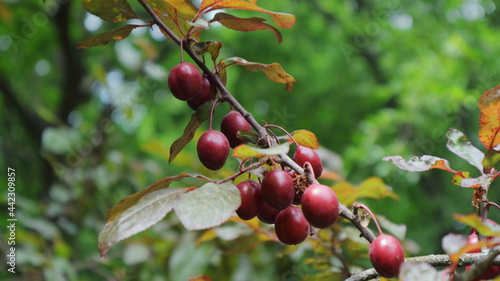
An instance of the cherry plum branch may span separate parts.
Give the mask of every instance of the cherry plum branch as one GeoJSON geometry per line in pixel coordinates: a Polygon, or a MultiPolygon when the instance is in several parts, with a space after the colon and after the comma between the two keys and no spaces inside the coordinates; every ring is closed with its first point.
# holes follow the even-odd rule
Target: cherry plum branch
{"type": "MultiPolygon", "coordinates": [[[[243,116],[257,132],[261,140],[265,140],[268,139],[268,134],[265,127],[261,126],[255,119],[233,96],[227,89],[218,76],[209,69],[191,48],[187,41],[188,40],[182,40],[165,25],[149,5],[142,0],[137,0],[149,14],[152,18],[154,23],[164,32],[177,44],[183,48],[192,59],[202,70],[206,74],[208,79],[218,88],[221,94],[221,98],[226,101],[235,109],[243,115],[243,116]]],[[[371,230],[363,226],[360,222],[359,218],[350,211],[346,206],[339,204],[340,215],[350,221],[360,232],[362,237],[364,237],[370,242],[374,240],[375,236],[371,230]]],[[[279,154],[280,161],[295,170],[300,174],[304,174],[304,170],[287,155],[285,154],[279,154]]],[[[267,146],[267,141],[257,144],[264,147],[267,146]]],[[[276,143],[276,141],[272,140],[271,145],[276,143]]]]}

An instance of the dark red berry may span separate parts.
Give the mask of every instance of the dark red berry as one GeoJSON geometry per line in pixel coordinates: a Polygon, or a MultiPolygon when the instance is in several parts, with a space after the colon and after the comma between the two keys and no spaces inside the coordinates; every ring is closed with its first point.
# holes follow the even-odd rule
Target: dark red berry
{"type": "Polygon", "coordinates": [[[261,221],[267,224],[274,224],[277,215],[280,211],[273,208],[264,202],[263,205],[263,207],[261,211],[257,216],[261,221]]]}
{"type": "Polygon", "coordinates": [[[197,97],[202,89],[203,83],[203,79],[202,75],[196,66],[190,63],[184,62],[179,64],[172,68],[169,74],[168,79],[168,86],[170,90],[175,97],[180,100],[187,101],[191,100],[197,97]]]}
{"type": "Polygon", "coordinates": [[[289,206],[292,202],[294,197],[295,190],[293,180],[289,173],[283,170],[279,169],[274,169],[274,170],[265,175],[262,182],[262,193],[264,201],[270,206],[278,210],[282,210],[289,206]]]}
{"type": "Polygon", "coordinates": [[[203,83],[203,84],[198,96],[191,100],[187,102],[190,108],[194,109],[192,110],[197,110],[198,107],[204,103],[211,100],[214,100],[216,96],[216,90],[215,86],[212,85],[205,74],[202,75],[203,83]]]}
{"type": "Polygon", "coordinates": [[[247,180],[238,184],[237,187],[239,189],[241,197],[241,203],[240,207],[236,211],[237,215],[244,220],[248,220],[253,218],[259,214],[262,210],[264,204],[262,199],[261,188],[260,184],[258,182],[251,180],[247,180]]]}
{"type": "Polygon", "coordinates": [[[369,257],[371,262],[373,266],[380,276],[390,278],[397,276],[400,272],[400,268],[404,261],[404,251],[401,245],[398,240],[394,237],[390,235],[380,234],[371,244],[369,250],[369,257]]]}
{"type": "Polygon", "coordinates": [[[216,170],[220,169],[224,165],[229,154],[230,147],[227,139],[221,132],[213,130],[209,130],[202,134],[197,144],[197,151],[200,162],[207,168],[211,170],[216,170]]]}
{"type": "Polygon", "coordinates": [[[312,166],[314,173],[315,177],[317,178],[321,176],[323,169],[322,161],[321,160],[317,153],[312,149],[304,146],[299,145],[296,149],[294,154],[293,159],[298,165],[303,166],[305,162],[309,162],[312,166]]]}
{"type": "Polygon", "coordinates": [[[331,226],[337,219],[339,215],[339,204],[338,199],[334,191],[327,186],[317,183],[312,183],[305,191],[302,197],[302,210],[306,218],[311,225],[317,228],[325,228],[331,226]]]}
{"type": "Polygon", "coordinates": [[[276,218],[275,225],[275,231],[278,238],[281,242],[285,244],[294,245],[298,244],[302,242],[308,237],[310,228],[309,224],[305,218],[303,214],[301,209],[295,206],[290,206],[285,209],[279,212],[276,218]]]}
{"type": "Polygon", "coordinates": [[[251,131],[251,126],[243,116],[239,112],[235,111],[231,111],[221,120],[221,131],[228,139],[231,147],[233,148],[241,144],[246,142],[237,137],[237,132],[241,130],[251,131]]]}

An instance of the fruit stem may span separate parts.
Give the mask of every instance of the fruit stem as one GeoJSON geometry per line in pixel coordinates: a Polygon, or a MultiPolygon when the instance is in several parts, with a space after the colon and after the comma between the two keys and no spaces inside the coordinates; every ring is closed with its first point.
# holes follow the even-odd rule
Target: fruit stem
{"type": "Polygon", "coordinates": [[[356,209],[362,209],[364,210],[370,215],[374,222],[376,226],[379,233],[379,234],[383,234],[383,233],[379,224],[375,216],[371,210],[365,205],[361,203],[356,202],[353,207],[356,209]]]}
{"type": "Polygon", "coordinates": [[[209,130],[212,130],[213,117],[216,105],[221,101],[220,97],[219,99],[215,99],[211,107],[209,119],[209,130]]]}
{"type": "Polygon", "coordinates": [[[277,128],[284,132],[285,134],[289,136],[289,138],[293,141],[296,146],[300,146],[299,145],[295,140],[291,134],[286,130],[280,126],[272,124],[268,124],[264,125],[265,128],[272,127],[277,128]]]}

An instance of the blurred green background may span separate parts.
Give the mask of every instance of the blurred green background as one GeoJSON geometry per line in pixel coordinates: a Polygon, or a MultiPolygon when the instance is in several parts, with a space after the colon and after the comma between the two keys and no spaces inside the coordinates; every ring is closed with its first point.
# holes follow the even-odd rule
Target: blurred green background
{"type": "MultiPolygon", "coordinates": [[[[151,229],[117,244],[103,260],[98,257],[97,236],[106,221],[106,211],[124,197],[145,187],[161,177],[187,172],[200,172],[222,179],[238,166],[230,159],[221,172],[208,172],[197,160],[194,141],[169,165],[168,148],[180,136],[192,113],[188,106],[170,95],[166,81],[169,69],[179,62],[179,49],[156,29],[136,29],[127,39],[91,49],[75,49],[79,41],[116,27],[86,13],[79,1],[31,1],[7,0],[0,3],[0,38],[1,168],[0,180],[7,183],[7,166],[16,169],[17,265],[18,272],[12,280],[181,280],[201,274],[211,275],[215,280],[301,280],[311,273],[303,264],[307,245],[289,254],[284,246],[270,241],[229,255],[224,251],[233,238],[214,240],[196,246],[194,242],[203,232],[187,232],[172,214],[151,229]]],[[[500,83],[500,11],[492,0],[436,1],[258,1],[263,8],[297,15],[297,23],[292,29],[282,30],[284,41],[280,46],[270,31],[243,33],[216,26],[202,33],[201,40],[218,40],[224,44],[220,58],[235,56],[262,63],[279,62],[297,81],[292,92],[286,92],[283,85],[273,83],[262,74],[249,72],[238,66],[228,69],[228,89],[258,119],[282,126],[288,130],[307,129],[315,133],[324,149],[324,164],[355,185],[372,176],[381,177],[401,199],[364,200],[375,212],[398,224],[407,225],[407,237],[418,245],[412,255],[439,254],[441,237],[448,232],[467,233],[467,229],[453,221],[452,213],[471,213],[471,191],[452,185],[451,174],[438,170],[418,174],[400,171],[380,158],[391,155],[412,156],[426,154],[447,158],[455,170],[467,170],[478,176],[477,171],[446,149],[446,131],[452,127],[461,130],[479,147],[477,101],[481,94],[500,83]]],[[[0,201],[2,226],[7,220],[7,195],[4,187],[0,201]]],[[[214,127],[229,109],[228,104],[218,107],[214,127]]],[[[495,183],[490,193],[490,200],[498,200],[499,192],[495,183]]],[[[4,269],[5,259],[2,255],[0,276],[13,278],[4,269]]],[[[257,13],[228,11],[237,15],[268,17],[257,13]]],[[[148,18],[137,3],[132,2],[135,12],[148,18]]],[[[5,231],[0,244],[3,253],[7,248],[5,231]]],[[[199,183],[186,180],[176,187],[199,183]]],[[[490,217],[498,221],[498,212],[492,211],[490,217]]]]}

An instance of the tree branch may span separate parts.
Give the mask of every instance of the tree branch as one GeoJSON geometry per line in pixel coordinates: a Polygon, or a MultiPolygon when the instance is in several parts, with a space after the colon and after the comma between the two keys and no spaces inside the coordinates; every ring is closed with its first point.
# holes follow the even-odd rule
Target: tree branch
{"type": "MultiPolygon", "coordinates": [[[[490,253],[494,251],[492,251],[488,254],[481,253],[467,254],[462,255],[459,260],[458,266],[465,266],[472,265],[478,263],[475,267],[482,263],[481,268],[484,264],[484,268],[477,273],[479,274],[489,265],[500,265],[500,257],[496,256],[500,254],[500,250],[494,254],[494,255],[490,253]],[[493,255],[493,258],[490,257],[493,255]]],[[[451,265],[451,261],[448,255],[430,255],[424,256],[413,257],[405,259],[405,263],[412,262],[424,262],[429,264],[434,267],[438,267],[447,266],[451,265]]],[[[345,280],[348,281],[364,281],[371,280],[379,276],[377,272],[372,268],[367,270],[357,273],[345,280]]],[[[459,279],[463,281],[470,280],[472,279],[459,279]]],[[[467,273],[472,270],[472,269],[464,274],[468,277],[467,273]]]]}
{"type": "Polygon", "coordinates": [[[54,15],[53,20],[59,39],[61,54],[63,57],[61,65],[62,71],[61,84],[62,82],[61,93],[61,99],[59,105],[58,116],[67,123],[67,117],[77,106],[88,98],[87,93],[82,89],[81,84],[85,71],[80,57],[77,53],[76,45],[74,45],[70,37],[70,13],[71,1],[66,1],[65,3],[60,5],[58,12],[54,15]]]}
{"type": "MultiPolygon", "coordinates": [[[[176,43],[183,48],[186,52],[207,76],[210,81],[219,89],[222,98],[229,103],[246,118],[246,119],[257,132],[261,140],[268,140],[268,134],[265,128],[258,123],[253,117],[233,96],[227,89],[218,76],[209,69],[198,57],[193,51],[187,41],[181,41],[161,20],[156,14],[151,7],[142,0],[137,0],[151,16],[154,24],[156,24],[161,29],[176,43]]],[[[370,242],[374,240],[375,236],[371,230],[361,225],[361,224],[357,216],[350,211],[346,206],[339,204],[340,211],[339,215],[347,219],[361,232],[361,236],[366,238],[370,242]]],[[[299,173],[304,175],[304,169],[298,165],[286,154],[279,154],[280,162],[290,167],[299,173]]],[[[261,146],[266,147],[268,143],[265,142],[257,144],[261,146]]],[[[276,141],[271,137],[271,145],[276,144],[276,141]]]]}

